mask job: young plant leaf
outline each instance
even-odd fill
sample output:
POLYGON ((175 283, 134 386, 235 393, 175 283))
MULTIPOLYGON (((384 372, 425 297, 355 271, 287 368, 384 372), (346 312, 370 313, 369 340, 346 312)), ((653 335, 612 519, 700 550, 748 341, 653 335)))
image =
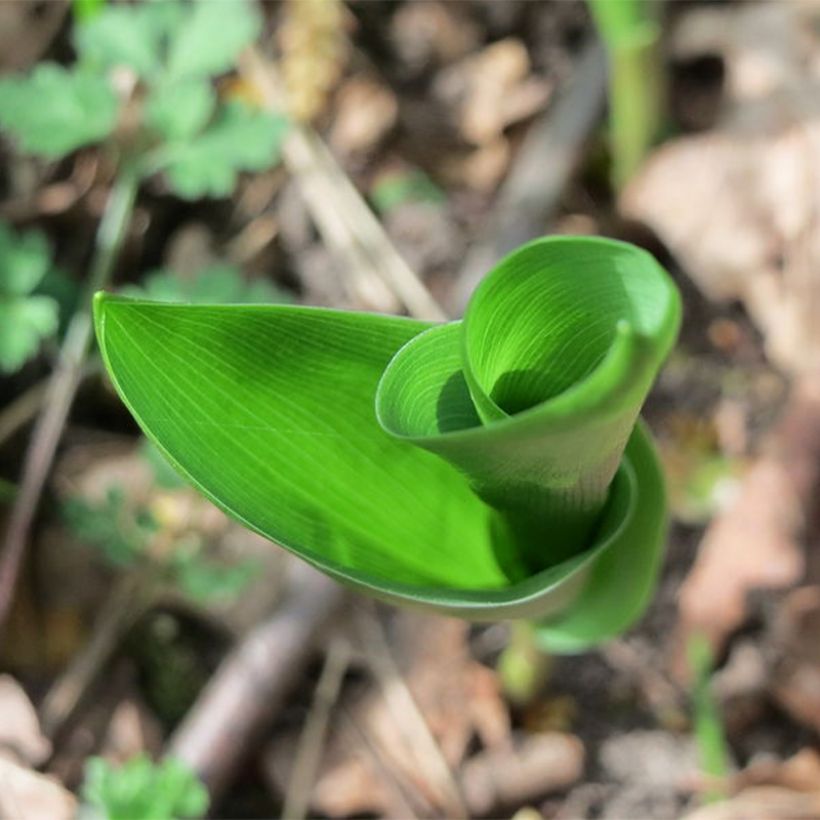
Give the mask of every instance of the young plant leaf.
POLYGON ((74 32, 74 38, 76 49, 84 62, 102 69, 117 67, 130 67, 140 78, 147 78, 159 69, 161 58, 161 43, 163 32, 156 19, 156 9, 164 3, 149 3, 141 6, 119 5, 110 5, 77 25, 74 32))
POLYGON ((260 171, 278 163, 281 142, 286 129, 285 119, 252 109, 237 100, 225 106, 215 121, 203 132, 191 140, 170 145, 165 153, 164 166, 171 186, 179 196, 189 199, 211 196, 217 197, 230 195, 235 186, 239 171, 260 171))
POLYGON ((477 291, 462 322, 436 326, 407 319, 291 306, 176 306, 98 296, 95 306, 98 338, 110 375, 132 413, 177 469, 229 514, 334 576, 386 600, 420 605, 469 618, 552 617, 558 632, 574 649, 626 626, 641 612, 660 556, 664 515, 662 481, 651 443, 636 420, 647 390, 676 336, 680 308, 676 289, 651 256, 626 244, 602 239, 554 238, 530 243, 500 262, 477 291), (591 589, 598 589, 588 622, 574 612, 591 589))
POLYGON ((0 223, 0 372, 9 373, 16 371, 37 351, 42 340, 55 333, 58 325, 58 307, 56 301, 48 296, 38 294, 32 295, 32 291, 41 283, 51 267, 50 251, 44 236, 34 230, 17 236, 6 226, 0 223))
POLYGON ((216 96, 208 80, 189 79, 162 83, 152 88, 146 101, 145 110, 146 123, 168 141, 186 140, 199 133, 212 116, 216 103, 216 96))
POLYGON ((171 45, 168 63, 169 74, 174 77, 207 77, 223 73, 232 67, 241 50, 255 40, 261 28, 259 16, 254 7, 248 0, 208 0, 193 4, 193 9, 185 24, 176 35, 171 45))
POLYGON ((107 79, 84 70, 68 70, 53 63, 41 63, 27 76, 14 75, 0 80, 0 125, 14 137, 23 151, 41 155, 50 159, 57 159, 85 145, 102 140, 113 131, 118 113, 118 100, 107 79))

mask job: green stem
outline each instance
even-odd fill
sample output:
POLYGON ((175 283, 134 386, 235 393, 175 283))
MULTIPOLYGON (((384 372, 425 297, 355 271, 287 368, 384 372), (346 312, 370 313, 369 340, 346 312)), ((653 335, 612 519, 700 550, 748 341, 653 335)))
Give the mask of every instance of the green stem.
POLYGON ((134 169, 125 165, 112 187, 95 239, 95 251, 80 307, 72 317, 61 348, 57 365, 51 377, 45 402, 35 425, 25 458, 20 486, 9 520, 0 557, 0 629, 5 622, 12 602, 17 577, 36 510, 82 375, 84 363, 93 339, 93 326, 91 310, 91 298, 95 292, 105 286, 111 276, 130 222, 140 178, 134 169))
POLYGON ((620 189, 637 171, 658 135, 662 120, 664 89, 659 47, 659 26, 647 26, 641 36, 628 43, 616 45, 610 50, 610 127, 613 162, 612 174, 615 187, 620 189))
POLYGON ((619 189, 628 181, 638 168, 658 135, 664 112, 665 90, 664 67, 660 49, 662 4, 656 0, 587 0, 598 30, 607 47, 609 68, 609 109, 613 183, 619 189))

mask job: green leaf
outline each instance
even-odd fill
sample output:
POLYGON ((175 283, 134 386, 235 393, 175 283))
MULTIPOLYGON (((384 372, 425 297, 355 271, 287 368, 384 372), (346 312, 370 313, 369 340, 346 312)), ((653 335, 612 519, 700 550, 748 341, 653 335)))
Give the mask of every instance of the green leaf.
POLYGON ((48 297, 35 297, 20 299, 8 299, 0 297, 0 372, 8 373, 15 372, 32 356, 36 353, 42 340, 53 334, 57 328, 58 323, 57 304, 48 297))
POLYGON ((146 101, 145 114, 147 124, 168 140, 184 140, 192 137, 200 131, 212 116, 216 102, 216 97, 208 81, 195 79, 190 79, 159 84, 151 90, 146 101))
POLYGON ((558 634, 574 647, 609 636, 612 623, 622 629, 642 611, 661 550, 664 515, 662 482, 650 441, 636 422, 640 406, 678 330, 680 301, 667 275, 647 253, 622 243, 602 239, 554 238, 535 241, 507 257, 489 274, 471 301, 463 321, 437 326, 401 318, 288 306, 175 306, 97 296, 95 311, 99 343, 115 386, 143 428, 176 467, 227 513, 337 578, 386 600, 414 604, 472 618, 551 617, 558 634), (577 602, 604 584, 592 622, 576 630, 577 602))
POLYGON ((74 34, 75 45, 83 61, 105 69, 122 66, 130 67, 142 78, 148 77, 157 70, 160 64, 160 42, 161 32, 154 23, 150 6, 159 4, 149 4, 145 6, 111 5, 76 26, 74 34))
POLYGON ((168 61, 168 72, 176 77, 188 76, 205 77, 221 74, 231 69, 241 50, 255 40, 261 28, 259 16, 253 5, 247 0, 198 0, 193 6, 192 12, 172 43, 168 61))
POLYGON ((118 100, 108 81, 103 77, 81 70, 70 71, 56 64, 42 62, 28 76, 14 75, 0 80, 0 123, 19 143, 22 150, 56 160, 84 145, 100 141, 111 133, 116 123, 118 112, 118 100))
POLYGON ((90 757, 86 763, 82 797, 87 805, 109 820, 124 818, 144 818, 148 820, 172 820, 176 818, 202 817, 207 810, 209 801, 206 789, 186 765, 174 759, 167 759, 159 763, 154 763, 144 755, 137 755, 118 767, 99 757, 90 757))
POLYGON ((9 296, 21 296, 31 293, 43 279, 51 266, 51 256, 49 247, 44 235, 35 230, 17 235, 6 225, 0 222, 0 269, 2 273, 0 280, 0 293, 9 296))
POLYGON ((207 196, 224 197, 233 193, 239 171, 261 171, 278 163, 280 146, 286 129, 285 119, 251 109, 241 102, 234 102, 225 106, 217 120, 202 133, 191 141, 170 146, 165 157, 165 168, 170 184, 177 194, 184 198, 195 199, 207 196))

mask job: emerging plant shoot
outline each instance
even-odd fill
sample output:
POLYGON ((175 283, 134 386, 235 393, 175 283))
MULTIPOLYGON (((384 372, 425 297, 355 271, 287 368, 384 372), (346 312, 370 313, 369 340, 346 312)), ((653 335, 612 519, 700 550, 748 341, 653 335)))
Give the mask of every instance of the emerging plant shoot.
POLYGON ((635 621, 649 600, 662 550, 665 516, 663 480, 653 448, 637 414, 675 338, 680 320, 679 295, 667 274, 648 253, 627 244, 606 239, 558 237, 535 240, 509 255, 483 280, 462 320, 438 326, 404 318, 284 305, 169 305, 97 295, 97 335, 113 383, 141 426, 183 475, 229 514, 338 579, 380 598, 478 619, 528 618, 542 622, 540 637, 553 651, 574 651, 617 634, 635 621))

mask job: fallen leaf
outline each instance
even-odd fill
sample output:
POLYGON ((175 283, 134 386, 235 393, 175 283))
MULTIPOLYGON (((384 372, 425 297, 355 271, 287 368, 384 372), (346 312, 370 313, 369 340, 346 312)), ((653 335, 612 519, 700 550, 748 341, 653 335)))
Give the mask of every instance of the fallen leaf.
POLYGON ((71 820, 75 817, 77 806, 75 797, 53 779, 0 757, 0 817, 24 820, 71 820))
POLYGON ((22 764, 39 765, 50 755, 51 744, 41 731, 37 714, 28 696, 16 680, 9 675, 0 675, 0 756, 22 764))
POLYGON ((329 137, 330 145, 342 154, 353 154, 371 151, 390 131, 397 121, 398 105, 396 98, 390 88, 374 79, 364 76, 356 76, 346 81, 336 94, 334 115, 329 137))
POLYGON ((528 53, 522 42, 514 37, 496 42, 442 71, 434 81, 433 94, 443 103, 454 110, 459 129, 464 138, 475 145, 482 146, 495 142, 510 125, 528 118, 544 108, 551 95, 552 87, 546 80, 532 75, 528 53))
POLYGON ((720 128, 711 133, 672 140, 655 152, 624 192, 619 205, 624 215, 650 225, 708 297, 720 301, 741 300, 765 336, 766 350, 772 361, 793 374, 815 371, 820 364, 820 326, 816 321, 820 284, 815 272, 820 264, 820 127, 816 115, 817 92, 820 87, 820 46, 817 35, 818 6, 811 4, 769 2, 724 8, 720 33, 708 46, 720 49, 726 66, 727 103, 720 128))

